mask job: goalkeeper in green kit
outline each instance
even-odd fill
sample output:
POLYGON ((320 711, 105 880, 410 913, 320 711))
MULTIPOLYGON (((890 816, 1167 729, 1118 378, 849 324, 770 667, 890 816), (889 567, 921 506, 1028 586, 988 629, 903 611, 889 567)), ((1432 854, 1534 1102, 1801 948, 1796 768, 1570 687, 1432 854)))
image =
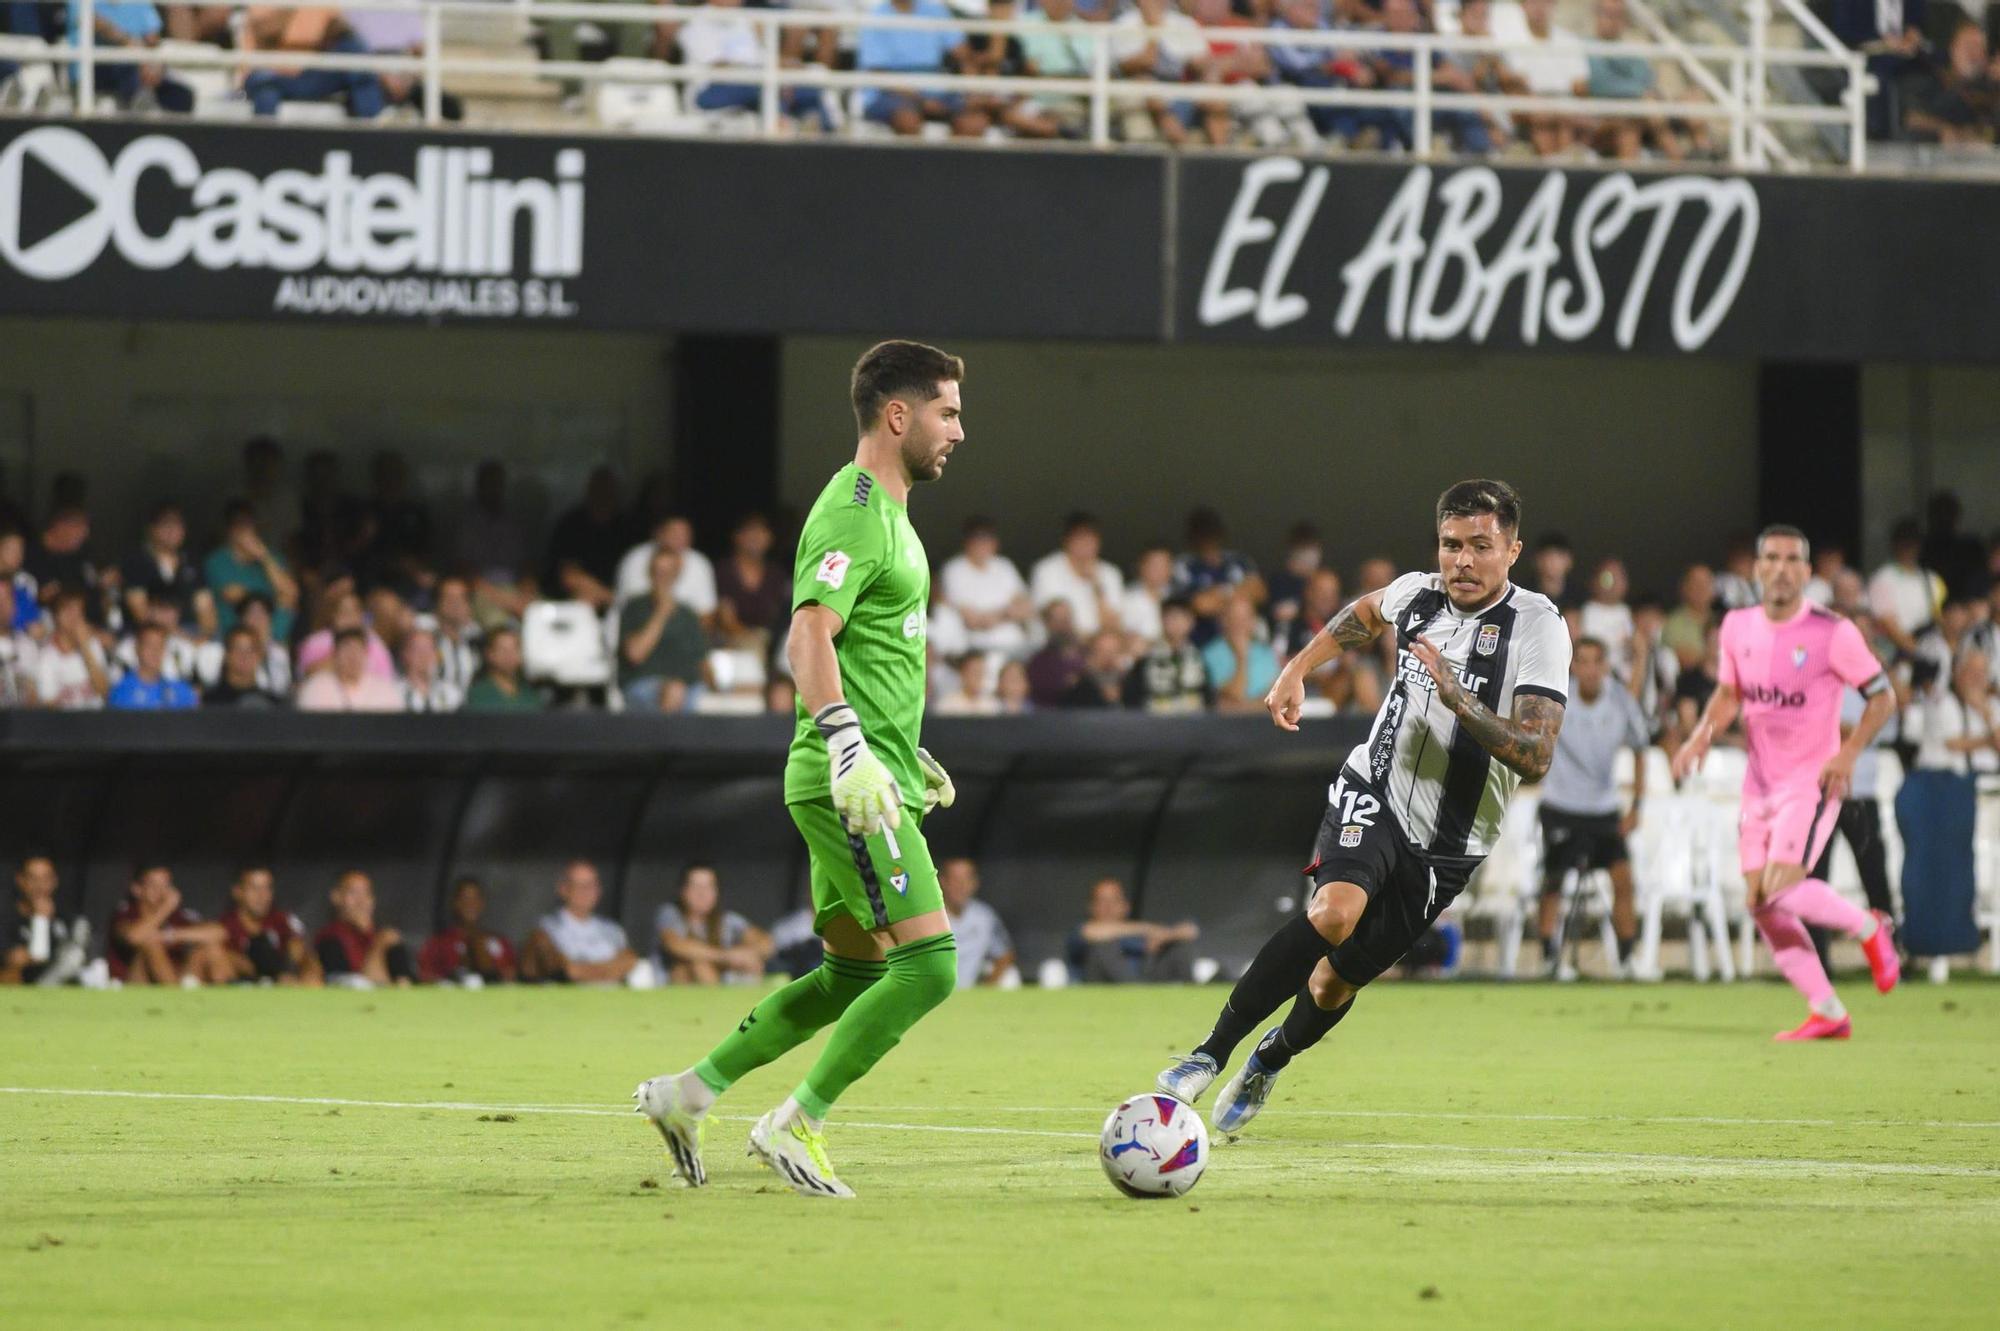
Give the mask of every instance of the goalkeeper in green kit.
POLYGON ((800 716, 785 770, 788 809, 809 849, 815 928, 826 945, 823 965, 766 997, 693 1069, 643 1082, 634 1097, 665 1139, 677 1172, 691 1187, 706 1184, 702 1147, 709 1109, 733 1083, 832 1026, 833 1034, 818 1060, 792 1094, 751 1128, 748 1148, 796 1191, 810 1197, 847 1198, 855 1194, 834 1175, 822 1128, 833 1104, 956 987, 956 953, 935 867, 920 828, 926 812, 954 801, 951 779, 918 744, 925 694, 929 563, 905 507, 914 482, 937 480, 963 435, 959 385, 965 368, 958 358, 915 342, 889 341, 868 350, 852 371, 852 400, 860 435, 855 462, 836 473, 812 506, 799 542, 788 655, 797 689, 800 716))

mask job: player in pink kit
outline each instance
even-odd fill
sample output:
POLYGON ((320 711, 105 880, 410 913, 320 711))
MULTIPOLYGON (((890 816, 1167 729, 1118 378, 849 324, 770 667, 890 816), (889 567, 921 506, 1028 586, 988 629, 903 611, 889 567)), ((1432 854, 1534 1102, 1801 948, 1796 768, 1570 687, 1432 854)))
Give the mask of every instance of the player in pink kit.
POLYGON ((1748 885, 1748 904, 1781 972, 1808 999, 1809 1017, 1799 1028, 1778 1034, 1778 1040, 1847 1039, 1852 1024, 1817 955, 1805 924, 1840 930, 1860 939, 1878 990, 1886 994, 1899 979, 1899 965, 1886 917, 1854 906, 1823 881, 1806 875, 1829 841, 1858 756, 1893 712, 1894 700, 1888 681, 1855 624, 1802 598, 1809 571, 1808 539, 1796 527, 1772 526, 1760 534, 1756 568, 1763 604, 1730 612, 1722 621, 1717 689, 1694 731, 1673 759, 1674 778, 1681 781, 1700 766, 1714 738, 1743 713, 1749 757, 1739 830, 1741 864, 1748 885), (1839 723, 1842 693, 1850 685, 1867 697, 1865 712, 1843 743, 1839 723))

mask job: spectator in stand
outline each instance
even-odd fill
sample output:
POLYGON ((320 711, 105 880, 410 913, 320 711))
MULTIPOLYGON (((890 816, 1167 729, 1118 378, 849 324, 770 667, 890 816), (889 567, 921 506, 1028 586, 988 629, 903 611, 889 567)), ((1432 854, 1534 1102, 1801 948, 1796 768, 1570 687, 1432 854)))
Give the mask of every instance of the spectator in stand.
POLYGON ((12 607, 11 616, 6 626, 24 632, 42 627, 43 612, 40 600, 38 581, 25 568, 26 538, 22 529, 11 526, 0 526, 0 582, 5 582, 11 593, 12 607))
POLYGON ((307 949, 304 927, 298 916, 275 906, 274 877, 269 867, 255 863, 239 869, 230 889, 231 907, 220 922, 225 932, 224 946, 233 979, 292 985, 303 983, 318 984, 322 977, 316 957, 307 949))
POLYGON ((695 613, 676 599, 676 588, 681 576, 681 556, 671 548, 657 548, 651 558, 652 587, 648 596, 627 601, 620 612, 620 685, 631 708, 642 711, 680 712, 692 707, 704 676, 707 642, 695 613))
POLYGON ((1307 585, 1322 569, 1324 549, 1316 528, 1307 521, 1294 524, 1288 535, 1283 566, 1269 580, 1268 620, 1273 640, 1281 643, 1289 640, 1292 626, 1302 612, 1307 585))
POLYGON ((590 473, 582 502, 557 519, 550 541, 547 579, 550 595, 586 602, 600 612, 610 609, 616 601, 620 560, 633 548, 635 536, 623 506, 619 482, 613 469, 602 465, 590 473))
MULTIPOLYGON (((1109 53, 1117 75, 1127 78, 1167 83, 1185 82, 1207 57, 1208 47, 1194 19, 1173 0, 1139 0, 1114 21, 1114 26, 1139 30, 1112 38, 1109 53), (1143 31, 1148 28, 1161 30, 1154 34, 1143 31)), ((1198 113, 1192 100, 1149 98, 1141 108, 1120 107, 1124 137, 1135 142, 1155 137, 1172 146, 1184 145, 1198 113)))
POLYGON ((1601 560, 1587 587, 1589 597, 1576 613, 1579 634, 1604 644, 1613 674, 1621 681, 1629 684, 1632 679, 1633 645, 1635 622, 1632 609, 1626 602, 1630 585, 1622 560, 1613 557, 1601 560))
POLYGON ((490 711, 540 712, 546 708, 546 701, 540 690, 527 682, 522 676, 522 652, 519 631, 510 626, 504 626, 488 634, 484 641, 483 668, 467 689, 462 709, 469 712, 490 711))
MULTIPOLYGON (((1520 75, 1508 67, 1502 54, 1492 51, 1465 50, 1442 53, 1432 78, 1439 90, 1463 94, 1486 93, 1520 93, 1526 86, 1520 75)), ((1488 151, 1511 138, 1505 120, 1485 112, 1476 112, 1460 123, 1464 130, 1454 144, 1461 153, 1488 151), (1482 133, 1487 148, 1477 147, 1482 133)), ((1489 0, 1462 0, 1458 12, 1459 34, 1469 38, 1490 38, 1492 34, 1492 6, 1489 0)))
MULTIPOLYGON (((859 31, 854 68, 865 71, 913 74, 938 73, 969 60, 961 34, 951 30, 864 28, 859 31)), ((968 106, 962 96, 944 89, 874 89, 865 92, 862 114, 869 120, 888 125, 899 135, 916 136, 927 122, 949 122, 956 137, 980 137, 992 123, 984 114, 968 106)), ((868 11, 874 15, 950 19, 953 12, 938 0, 883 0, 868 11)))
POLYGON ((401 656, 403 670, 400 682, 404 710, 411 713, 449 713, 458 710, 463 702, 463 695, 456 686, 444 680, 441 675, 435 635, 428 629, 416 628, 405 636, 401 656))
MULTIPOLYGON (((1335 67, 1339 71, 1353 70, 1349 79, 1355 86, 1399 92, 1414 87, 1415 51, 1381 48, 1363 52, 1359 60, 1343 60, 1335 67)), ((1491 148, 1491 137, 1483 118, 1472 112, 1449 110, 1433 111, 1433 123, 1439 131, 1449 136, 1458 152, 1481 155, 1491 148)), ((1379 146, 1409 149, 1414 145, 1414 113, 1410 110, 1381 108, 1350 114, 1364 133, 1372 129, 1380 138, 1379 146)), ((1382 0, 1379 10, 1381 30, 1400 36, 1413 36, 1426 31, 1426 18, 1416 0, 1382 0)), ((1432 69, 1452 69, 1442 58, 1432 56, 1432 69)), ((1447 80, 1457 76, 1447 71, 1447 80)))
POLYGON ((1254 602, 1242 591, 1233 596, 1223 611, 1221 632, 1203 648, 1204 661, 1218 712, 1260 712, 1264 699, 1277 678, 1278 664, 1270 643, 1260 636, 1261 625, 1254 602))
POLYGON ((654 920, 658 951, 655 963, 673 984, 698 985, 753 983, 759 981, 775 949, 771 936, 739 913, 722 908, 718 875, 712 866, 696 862, 683 869, 675 901, 661 905, 654 920))
POLYGON ((35 706, 39 644, 30 633, 13 627, 14 589, 11 583, 0 579, 0 709, 35 706))
MULTIPOLYGON (((1371 715, 1381 705, 1381 684, 1367 657, 1345 652, 1309 675, 1309 682, 1335 709, 1371 715)), ((1291 624, 1287 638, 1275 644, 1281 664, 1300 651, 1329 625, 1345 604, 1338 575, 1328 568, 1316 571, 1307 584, 1302 612, 1291 624)))
POLYGON ((134 867, 125 899, 110 921, 106 952, 111 978, 128 985, 223 984, 232 979, 222 925, 204 922, 198 913, 185 906, 168 867, 143 861, 134 867))
POLYGON ((389 985, 406 988, 416 977, 410 954, 398 929, 375 925, 375 899, 371 877, 356 868, 341 873, 329 895, 333 918, 314 935, 313 946, 318 965, 327 982, 355 989, 389 985))
POLYGON ((427 627, 432 628, 438 659, 437 682, 452 689, 462 698, 479 668, 482 633, 475 619, 472 587, 464 577, 447 576, 437 583, 434 612, 427 627))
MULTIPOLYGON (((155 109, 183 113, 193 109, 193 92, 184 84, 168 77, 161 64, 98 63, 94 74, 96 93, 112 97, 121 109, 155 109)), ((99 48, 150 48, 159 46, 163 29, 160 11, 154 4, 109 2, 94 5, 94 44, 99 48)), ((73 45, 81 40, 81 4, 69 7, 69 40, 73 45)), ((71 81, 79 77, 72 65, 71 81)))
MULTIPOLYGON (((1680 140, 1664 117, 1641 118, 1618 116, 1604 118, 1593 126, 1592 145, 1600 155, 1627 161, 1639 159, 1648 136, 1662 157, 1677 162, 1686 155, 1680 140)), ((1604 99, 1637 101, 1655 99, 1657 78, 1651 61, 1639 56, 1593 54, 1587 57, 1588 77, 1576 88, 1576 95, 1604 99)), ((1624 0, 1596 0, 1594 7, 1594 32, 1596 41, 1610 43, 1628 41, 1628 17, 1624 0)))
POLYGON ((351 589, 351 584, 344 581, 328 602, 330 610, 327 624, 307 636, 298 649, 298 678, 305 680, 329 667, 334 653, 334 642, 337 634, 350 630, 362 635, 365 646, 365 671, 384 680, 394 680, 397 675, 394 656, 388 643, 370 626, 363 599, 351 589))
POLYGON ((75 980, 87 964, 90 928, 84 917, 63 917, 57 906, 58 875, 52 857, 33 852, 22 859, 14 875, 15 910, 0 926, 0 985, 59 985, 75 980))
POLYGON ((1135 655, 1142 654, 1161 637, 1162 605, 1169 595, 1173 578, 1174 556, 1170 547, 1161 543, 1150 545, 1141 551, 1135 566, 1135 577, 1127 586, 1120 602, 1118 619, 1128 634, 1128 650, 1135 655))
POLYGON ((1187 526, 1187 550, 1176 562, 1169 594, 1188 599, 1198 617, 1194 641, 1202 647, 1219 632, 1221 613, 1241 586, 1254 604, 1261 604, 1265 594, 1264 583, 1249 557, 1226 548, 1227 531, 1218 512, 1205 506, 1190 513, 1187 526))
POLYGON ((455 983, 468 986, 512 982, 517 974, 515 950, 505 937, 484 929, 482 923, 487 897, 479 879, 465 875, 456 882, 449 897, 448 914, 451 924, 430 937, 419 954, 419 977, 426 983, 455 983))
POLYGON ((1633 605, 1632 661, 1626 684, 1658 734, 1666 712, 1670 711, 1678 680, 1679 664, 1677 656, 1661 642, 1666 614, 1658 602, 1649 598, 1642 598, 1633 605))
MULTIPOLYGON (((1272 43, 1266 48, 1274 82, 1315 90, 1353 86, 1360 71, 1352 55, 1325 45, 1272 43)), ((1273 30, 1318 33, 1332 30, 1322 0, 1279 0, 1269 25, 1273 30)), ((1306 108, 1306 117, 1318 134, 1344 143, 1352 140, 1367 114, 1350 107, 1315 105, 1306 108)))
MULTIPOLYGON (((376 74, 360 70, 308 69, 282 66, 250 70, 243 79, 242 90, 259 116, 274 116, 283 101, 345 101, 350 118, 364 119, 379 116, 387 100, 383 83, 376 74)), ((278 53, 366 54, 364 48, 335 7, 285 9, 251 5, 235 34, 239 50, 278 53)))
POLYGON ((38 540, 28 553, 26 569, 34 577, 42 604, 47 607, 62 590, 75 590, 86 597, 86 608, 93 622, 102 622, 102 606, 97 603, 98 572, 86 553, 90 530, 89 514, 79 505, 62 505, 53 509, 38 540))
MULTIPOLYGON (((1988 589, 1987 552, 1978 538, 1961 532, 1962 505, 1957 495, 1948 489, 1934 493, 1927 507, 1926 532, 1919 559, 1924 567, 1934 571, 1944 584, 1947 594, 1972 599, 1984 597, 1988 589)), ((2000 108, 2000 83, 1993 86, 1996 108, 2000 108)))
POLYGON ((1948 593, 1934 623, 1917 635, 1911 657, 1908 683, 1912 693, 1919 696, 1950 687, 1956 659, 1963 651, 1975 649, 1976 644, 1971 635, 1976 616, 1984 607, 1978 598, 1948 593))
MULTIPOLYGON (((1567 97, 1590 76, 1578 36, 1554 22, 1554 0, 1522 0, 1517 4, 1500 4, 1493 9, 1492 26, 1496 39, 1527 44, 1525 48, 1510 52, 1508 62, 1519 75, 1527 92, 1540 96, 1567 97)), ((1574 147, 1579 126, 1577 118, 1563 114, 1528 113, 1518 116, 1521 136, 1543 157, 1567 153, 1574 147)))
POLYGON ((615 984, 624 982, 638 963, 624 929, 613 920, 594 914, 603 894, 598 874, 593 864, 579 858, 566 866, 556 888, 560 908, 542 917, 522 948, 520 970, 523 981, 589 984, 615 984))
POLYGON ((1665 617, 1661 635, 1662 644, 1675 655, 1680 669, 1684 672, 1698 667, 1708 650, 1711 629, 1718 623, 1714 575, 1706 565, 1696 564, 1687 569, 1680 582, 1680 603, 1665 617))
MULTIPOLYGON (((1691 665, 1686 665, 1678 672, 1672 697, 1672 707, 1675 737, 1691 733, 1708 701, 1718 687, 1720 652, 1720 625, 1712 625, 1706 631, 1704 652, 1700 659, 1691 665)), ((1730 736, 1718 737, 1718 743, 1736 744, 1741 731, 1732 731, 1730 736)))
POLYGON ((1021 715, 1033 711, 1032 688, 1026 665, 1019 661, 1007 661, 1001 667, 995 685, 995 696, 999 705, 998 712, 1002 715, 1021 715))
POLYGON ((346 491, 341 479, 341 457, 327 448, 308 453, 303 463, 304 487, 301 499, 298 555, 309 587, 314 587, 320 569, 347 566, 363 539, 363 508, 360 500, 346 491))
POLYGON ((1892 641, 1901 656, 1914 652, 1916 635, 1933 623, 1944 596, 1944 581, 1934 572, 1919 565, 1923 531, 1913 518, 1899 520, 1891 530, 1891 559, 1874 573, 1868 584, 1868 602, 1880 630, 1892 641))
POLYGON ((1037 613, 1057 598, 1069 602, 1076 632, 1088 636, 1104 629, 1119 631, 1123 626, 1118 613, 1125 589, 1117 566, 1101 558, 1102 538, 1096 519, 1087 513, 1073 513, 1065 520, 1060 549, 1035 562, 1030 580, 1031 598, 1037 613))
POLYGON ((1566 537, 1557 532, 1549 532, 1538 541, 1532 561, 1532 571, 1527 583, 1529 589, 1540 593, 1556 604, 1558 609, 1566 613, 1575 609, 1582 599, 1570 580, 1575 562, 1573 551, 1566 537))
POLYGON ((1831 608, 1834 604, 1836 582, 1848 571, 1845 550, 1840 545, 1815 546, 1813 558, 1814 572, 1804 590, 1804 597, 1813 604, 1831 608))
POLYGON ((199 624, 202 636, 214 636, 217 620, 213 597, 203 585, 201 575, 184 553, 186 530, 181 508, 169 501, 155 504, 148 517, 142 547, 125 560, 120 571, 124 607, 128 621, 135 624, 150 620, 154 605, 171 605, 177 610, 180 623, 199 624))
POLYGON ((1755 543, 1751 535, 1739 533, 1730 537, 1725 548, 1724 569, 1716 578, 1716 596, 1719 614, 1760 604, 1761 592, 1755 576, 1755 543))
POLYGON ((1196 617, 1186 599, 1172 598, 1161 609, 1161 636, 1133 666, 1126 679, 1123 694, 1126 705, 1157 714, 1191 714, 1205 711, 1215 700, 1202 652, 1190 641, 1196 617))
POLYGON ((999 704, 990 687, 991 658, 984 652, 966 652, 955 661, 952 686, 940 696, 934 709, 939 715, 992 715, 998 712, 999 704))
POLYGON ((989 518, 973 517, 964 524, 961 553, 945 563, 940 573, 944 601, 962 618, 971 648, 1019 656, 1028 648, 1026 625, 1036 613, 1028 588, 1013 561, 1000 552, 998 529, 989 518))
POLYGON ((193 687, 182 680, 167 677, 164 671, 167 642, 166 631, 156 624, 144 624, 135 635, 136 663, 110 689, 106 698, 106 706, 114 710, 181 710, 197 708, 200 701, 193 687))
POLYGON ((1868 53, 1867 71, 1876 81, 1876 91, 1868 99, 1866 115, 1868 137, 1877 140, 1891 138, 1900 118, 1895 110, 1902 102, 1902 86, 1921 66, 1930 49, 1924 34, 1927 0, 1830 0, 1827 22, 1830 29, 1850 49, 1868 53))
POLYGON ((1118 708, 1123 705, 1124 684, 1129 662, 1124 651, 1124 637, 1113 629, 1101 629, 1089 637, 1082 671, 1075 684, 1061 702, 1062 706, 1073 709, 1118 708))
MULTIPOLYGON (((1845 839, 1853 855, 1869 908, 1879 911, 1886 919, 1895 920, 1898 914, 1890 888, 1880 809, 1880 754, 1897 740, 1901 718, 1893 717, 1857 757, 1847 797, 1842 801, 1835 825, 1836 834, 1845 839)), ((1866 700, 1857 690, 1849 689, 1844 692, 1840 723, 1844 740, 1865 711, 1866 700)), ((1826 882, 1832 881, 1833 839, 1828 839, 1818 864, 1811 869, 1810 876, 1826 882)))
POLYGON ((731 551, 714 573, 716 596, 716 627, 724 644, 766 656, 789 611, 792 586, 790 573, 771 554, 775 536, 769 520, 762 512, 753 512, 740 519, 731 534, 731 551))
POLYGON ((179 608, 171 602, 163 601, 150 606, 147 617, 142 620, 126 619, 131 631, 119 641, 113 653, 112 668, 114 675, 135 669, 138 663, 136 634, 141 628, 150 627, 159 629, 165 637, 161 669, 165 679, 191 681, 197 677, 202 644, 180 631, 179 608))
POLYGON ((85 618, 85 593, 80 590, 65 590, 57 594, 51 607, 52 630, 36 651, 34 693, 41 707, 63 710, 94 710, 102 707, 111 685, 106 657, 100 640, 85 618))
POLYGON ((531 560, 524 524, 509 510, 506 467, 496 460, 486 460, 476 469, 472 502, 459 515, 453 550, 455 564, 466 571, 479 616, 517 619, 535 595, 536 584, 527 571, 531 560))
POLYGON ((1130 902, 1120 879, 1108 876, 1097 881, 1091 889, 1088 919, 1069 936, 1068 960, 1073 981, 1080 983, 1184 983, 1192 980, 1192 945, 1199 937, 1199 927, 1188 921, 1169 926, 1132 918, 1130 902))
POLYGON ((237 623, 218 641, 202 642, 196 648, 194 676, 205 686, 212 686, 222 678, 228 639, 240 630, 250 634, 254 648, 252 653, 255 687, 279 698, 288 697, 292 686, 290 654, 284 645, 272 640, 273 611, 270 598, 261 593, 253 593, 244 597, 236 608, 237 623))
MULTIPOLYGON (((1065 126, 1034 99, 1004 94, 978 93, 967 95, 967 109, 981 114, 1019 138, 1052 139, 1061 136, 1065 126)), ((1027 75, 1031 66, 1020 36, 982 33, 967 34, 958 69, 961 74, 995 77, 1021 77, 1027 75)), ((984 17, 992 21, 1011 21, 1019 16, 1016 0, 989 0, 984 17)))
MULTIPOLYGON (((1188 69, 1192 81, 1212 85, 1262 82, 1270 76, 1270 62, 1264 46, 1209 37, 1204 54, 1188 69)), ((1236 112, 1229 102, 1209 100, 1201 102, 1198 108, 1202 131, 1210 146, 1229 146, 1235 135, 1238 123, 1236 112)), ((1229 0, 1192 0, 1192 14, 1198 26, 1205 29, 1246 28, 1252 26, 1250 19, 1235 14, 1229 0)))
POLYGON ((240 624, 226 635, 219 679, 204 690, 201 699, 203 706, 264 710, 284 708, 287 704, 283 697, 266 687, 262 677, 259 642, 256 633, 245 625, 240 624))
POLYGON ((646 597, 653 591, 652 572, 654 554, 667 550, 679 556, 680 570, 674 588, 675 601, 693 611, 705 632, 713 626, 718 606, 718 589, 714 567, 707 557, 694 547, 694 529, 686 517, 670 512, 651 526, 651 538, 626 551, 619 564, 616 587, 617 599, 621 607, 632 599, 646 597))
POLYGON ((306 678, 298 689, 297 708, 302 711, 371 712, 399 712, 405 709, 402 690, 393 678, 386 678, 369 669, 369 645, 367 636, 361 628, 349 627, 336 631, 331 665, 306 678))
POLYGON ((950 926, 957 943, 957 988, 1012 986, 1019 983, 1015 945, 998 913, 988 904, 977 899, 981 879, 974 861, 965 857, 948 858, 938 866, 940 885, 950 926))
POLYGON ((262 594, 273 607, 271 638, 279 643, 289 639, 299 600, 299 587, 281 560, 269 550, 259 531, 254 512, 246 501, 232 501, 224 514, 224 543, 209 555, 203 566, 204 580, 217 600, 217 629, 224 632, 235 624, 238 607, 247 595, 262 594))
MULTIPOLYGON (((1029 28, 1020 38, 1025 73, 1034 78, 1089 78, 1092 69, 1093 43, 1084 33, 1085 20, 1079 16, 1077 0, 1041 0, 1037 7, 1041 22, 1029 28)), ((1027 138, 1081 137, 1089 122, 1089 100, 1076 95, 1042 95, 1027 99, 1015 116, 1027 138)))
POLYGON ((1086 663, 1085 651, 1075 630, 1068 602, 1059 600, 1050 603, 1043 612, 1045 639, 1043 646, 1030 657, 1026 665, 1030 696, 1037 707, 1061 707, 1082 676, 1086 663))

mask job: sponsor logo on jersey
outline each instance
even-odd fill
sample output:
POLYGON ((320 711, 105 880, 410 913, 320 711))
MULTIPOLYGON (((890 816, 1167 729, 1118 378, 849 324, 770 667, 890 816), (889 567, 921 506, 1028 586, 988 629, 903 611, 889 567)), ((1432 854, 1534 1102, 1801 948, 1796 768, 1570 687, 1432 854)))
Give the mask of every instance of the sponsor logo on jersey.
POLYGON ((851 557, 843 551, 834 550, 827 553, 819 564, 815 580, 837 590, 843 585, 847 571, 851 565, 851 557))
POLYGON ((922 607, 908 614, 903 622, 902 631, 906 639, 913 639, 921 635, 925 629, 926 612, 922 607))
MULTIPOLYGON (((1436 682, 1426 668, 1408 651, 1399 653, 1399 669, 1402 678, 1412 686, 1421 688, 1428 692, 1435 692, 1436 682)), ((1473 674, 1466 670, 1453 666, 1453 672, 1467 691, 1477 692, 1488 683, 1488 678, 1473 674)))
POLYGON ((1801 690, 1788 692, 1767 684, 1749 684, 1742 687, 1742 695, 1745 700, 1784 708, 1805 707, 1807 699, 1805 692, 1801 690))
POLYGON ((1500 627, 1496 624, 1488 624, 1481 627, 1475 642, 1475 652, 1481 656, 1492 656, 1497 649, 1500 639, 1500 627))
POLYGON ((1426 620, 1421 612, 1413 612, 1410 617, 1407 626, 1408 630, 1414 630, 1422 626, 1426 620))
POLYGON ((1360 825, 1347 825, 1342 828, 1339 837, 1339 845, 1343 848, 1355 848, 1361 844, 1363 829, 1360 825))

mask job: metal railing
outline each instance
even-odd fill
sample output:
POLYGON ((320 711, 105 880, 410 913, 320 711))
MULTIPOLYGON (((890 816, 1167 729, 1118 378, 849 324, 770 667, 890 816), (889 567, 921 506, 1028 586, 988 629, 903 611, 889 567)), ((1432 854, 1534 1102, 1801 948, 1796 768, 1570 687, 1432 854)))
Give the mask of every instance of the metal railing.
MULTIPOLYGON (((1432 65, 1439 57, 1546 52, 1541 43, 1447 34, 1341 30, 1152 28, 1078 19, 1059 28, 1065 38, 1089 46, 1087 76, 1034 77, 830 68, 822 64, 785 63, 785 34, 792 30, 907 30, 1019 36, 1052 30, 1038 17, 996 20, 540 0, 353 0, 348 10, 414 12, 422 15, 422 41, 412 53, 336 53, 174 48, 168 62, 179 68, 344 70, 422 76, 424 123, 440 124, 442 85, 456 75, 494 75, 582 84, 756 85, 759 124, 765 135, 778 133, 785 91, 811 88, 827 94, 865 90, 1080 99, 1087 104, 1088 141, 1099 148, 1112 144, 1111 111, 1152 101, 1222 103, 1245 111, 1297 115, 1318 107, 1410 113, 1410 148, 1421 157, 1434 153, 1440 113, 1686 121, 1727 125, 1730 163, 1745 168, 1801 166, 1776 132, 1789 124, 1846 127, 1846 167, 1858 173, 1865 165, 1865 56, 1843 49, 1797 0, 1777 1, 1817 44, 1812 50, 1770 46, 1771 0, 1745 0, 1753 40, 1748 47, 1695 45, 1679 41, 1641 0, 1629 4, 1651 41, 1568 40, 1560 49, 1574 57, 1629 57, 1681 69, 1697 96, 1636 99, 1453 91, 1439 88, 1432 65), (443 20, 448 14, 517 16, 524 30, 529 20, 599 24, 679 24, 700 16, 724 17, 755 32, 762 58, 756 66, 574 61, 468 55, 447 50, 443 20), (1143 35, 1149 39, 1198 37, 1226 44, 1360 53, 1408 52, 1412 61, 1408 88, 1306 87, 1281 83, 1177 82, 1117 76, 1111 47, 1143 35), (1769 97, 1772 69, 1829 68, 1846 74, 1846 90, 1840 106, 1779 104, 1769 97)), ((96 114, 98 66, 163 63, 161 52, 145 46, 104 46, 95 39, 95 0, 70 0, 78 15, 75 41, 49 45, 40 58, 74 63, 77 115, 96 114)), ((273 8, 309 8, 312 0, 269 0, 273 8)))

